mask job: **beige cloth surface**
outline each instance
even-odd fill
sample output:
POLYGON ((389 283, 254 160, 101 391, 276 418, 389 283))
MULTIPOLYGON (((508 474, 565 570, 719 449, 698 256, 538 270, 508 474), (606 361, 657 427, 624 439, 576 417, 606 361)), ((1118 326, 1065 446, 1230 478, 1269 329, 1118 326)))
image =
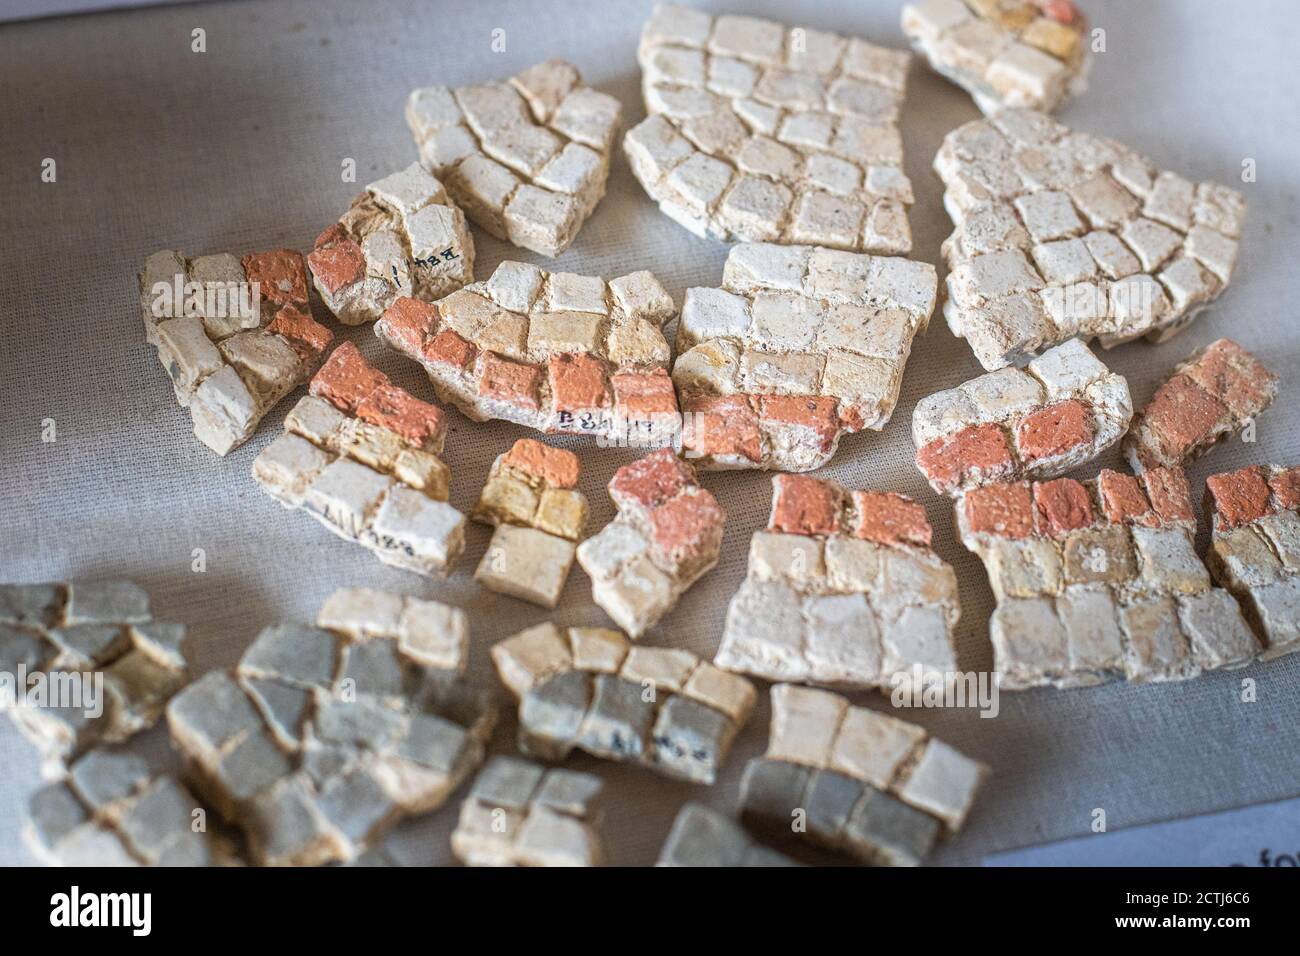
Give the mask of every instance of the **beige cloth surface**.
MULTIPOLYGON (((290 246, 305 250, 364 184, 416 158, 401 110, 410 88, 504 77, 548 56, 571 59, 591 84, 622 99, 628 126, 644 116, 634 48, 650 2, 590 0, 556 3, 287 0, 156 8, 0 27, 0 238, 0 410, 0 580, 26 582, 124 575, 150 590, 158 617, 189 623, 200 670, 231 664, 262 626, 312 616, 328 593, 342 584, 385 587, 461 605, 472 615, 472 675, 494 681, 487 650, 497 640, 548 617, 547 611, 481 590, 471 579, 490 529, 471 525, 466 553, 446 582, 394 570, 260 492, 248 473, 254 456, 277 435, 292 398, 272 411, 252 441, 221 460, 196 441, 142 332, 134 278, 146 254, 167 246, 193 254, 290 246), (40 181, 42 158, 57 160, 57 183, 40 181), (206 29, 207 53, 190 52, 193 28, 206 29), (356 159, 357 184, 341 181, 343 159, 356 159), (42 420, 56 421, 57 442, 41 443, 42 420), (193 549, 205 549, 207 572, 191 572, 193 549), (505 30, 505 52, 492 52, 493 30, 505 30)), ((1239 186, 1250 201, 1242 255, 1231 289, 1187 331, 1160 347, 1136 342, 1103 355, 1143 404, 1176 361, 1222 334, 1234 337, 1284 376, 1279 402, 1259 420, 1255 445, 1233 439, 1189 470, 1198 499, 1207 474, 1254 462, 1300 463, 1300 335, 1293 295, 1300 229, 1295 41, 1300 32, 1300 9, 1286 0, 1115 2, 1085 3, 1108 48, 1095 61, 1090 92, 1061 110, 1065 122, 1130 143, 1165 169, 1239 186), (1256 161, 1258 182, 1239 183, 1244 158, 1256 161)), ((1300 794, 1300 656, 1181 684, 1004 694, 997 719, 980 719, 974 710, 902 713, 994 769, 965 831, 935 854, 938 862, 975 862, 992 851, 1088 832, 1093 808, 1104 808, 1111 828, 1300 794), (1257 681, 1257 702, 1239 701, 1243 678, 1257 681)), ((993 602, 982 565, 957 542, 950 505, 930 491, 913 465, 909 417, 918 398, 978 374, 978 363, 938 317, 915 343, 896 413, 884 431, 848 437, 824 474, 851 486, 905 491, 926 504, 941 555, 958 570, 963 611, 958 645, 964 669, 990 668, 987 622, 993 602)), ((610 277, 648 267, 680 301, 686 287, 718 285, 727 247, 693 237, 658 212, 618 154, 606 196, 569 251, 551 262, 475 232, 482 278, 506 257, 610 277)), ((572 765, 598 771, 608 782, 607 847, 613 863, 652 863, 680 804, 694 798, 734 812, 741 767, 766 745, 765 698, 714 788, 695 788, 634 768, 575 756, 572 765)), ((744 576, 748 538, 767 518, 769 475, 725 472, 703 478, 729 513, 722 560, 644 640, 713 656, 729 599, 744 576)), ((929 164, 945 132, 978 115, 968 96, 916 64, 901 121, 917 201, 912 213, 916 257, 935 262, 950 226, 929 164)), ((810 3, 700 3, 715 12, 749 12, 903 47, 895 1, 810 3)), ((447 446, 454 505, 468 512, 494 457, 525 431, 503 423, 474 424, 455 412, 447 446)), ((30 862, 18 836, 27 799, 38 782, 36 752, 0 720, 0 863, 30 862)), ((410 862, 446 862, 459 794, 446 808, 396 830, 391 843, 410 862)), ((581 449, 594 530, 613 516, 604 487, 615 468, 636 456, 568 439, 558 443, 581 449)), ((369 326, 345 330, 330 324, 406 388, 432 399, 432 389, 414 364, 381 346, 369 326)), ((567 624, 606 622, 576 566, 554 620, 567 624)), ((513 751, 513 714, 494 737, 495 750, 513 751)), ((167 755, 158 730, 137 745, 167 755)), ((855 699, 888 708, 880 694, 855 699)), ((1121 467, 1117 450, 1099 464, 1121 467)))

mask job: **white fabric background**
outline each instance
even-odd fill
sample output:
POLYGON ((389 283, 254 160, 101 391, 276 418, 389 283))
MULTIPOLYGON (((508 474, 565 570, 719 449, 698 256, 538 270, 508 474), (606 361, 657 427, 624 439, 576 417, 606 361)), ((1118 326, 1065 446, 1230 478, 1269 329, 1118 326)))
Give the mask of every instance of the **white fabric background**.
MULTIPOLYGON (((248 473, 253 458, 280 431, 286 400, 249 443, 222 460, 197 443, 142 332, 134 278, 145 256, 159 248, 235 253, 287 245, 305 250, 363 185, 416 157, 401 110, 412 87, 499 78, 553 55, 573 60, 592 84, 621 98, 629 125, 644 116, 634 49, 649 0, 578 0, 562 3, 285 1, 220 3, 101 14, 0 27, 0 156, 2 263, 0 362, 0 580, 26 582, 126 575, 150 590, 158 615, 190 624, 200 670, 232 663, 261 626, 284 619, 311 619, 326 594, 342 584, 388 587, 459 604, 473 616, 471 673, 493 681, 487 648, 548 612, 477 588, 471 577, 490 531, 471 525, 466 553, 449 581, 435 582, 389 568, 260 492, 248 473), (190 52, 190 30, 207 29, 207 54, 190 52), (57 159, 58 183, 40 182, 42 158, 57 159), (356 158, 358 184, 340 181, 343 158, 356 158), (191 550, 206 549, 207 573, 191 573, 191 550), (44 418, 57 421, 57 443, 39 441, 44 418), (506 29, 506 52, 491 52, 492 29, 506 29)), ((1165 168, 1236 185, 1244 156, 1257 160, 1242 257, 1231 289, 1187 331, 1161 347, 1136 342, 1105 355, 1143 404, 1176 361, 1221 334, 1236 338, 1284 375, 1280 401, 1261 418, 1255 446, 1233 440, 1190 469, 1197 498, 1206 474, 1256 461, 1299 462, 1300 342, 1293 289, 1298 244, 1296 6, 1288 1, 1086 3, 1107 38, 1087 95, 1063 108, 1064 121, 1132 144, 1165 168)), ((1087 832, 1093 808, 1105 808, 1111 828, 1300 794, 1300 656, 1177 685, 1004 694, 999 718, 981 721, 973 711, 914 711, 910 717, 995 770, 964 833, 935 855, 939 862, 974 862, 989 852, 1087 832), (1258 703, 1238 702, 1243 675, 1258 680, 1258 703)), ((958 641, 964 668, 988 669, 991 595, 981 563, 956 542, 950 506, 927 488, 911 463, 910 416, 917 399, 981 371, 939 316, 916 342, 894 418, 884 431, 849 437, 825 474, 849 485, 906 491, 926 504, 941 554, 957 568, 964 612, 958 641)), ((693 237, 657 212, 618 155, 607 195, 568 253, 551 263, 475 232, 482 277, 507 257, 609 277, 649 267, 679 300, 687 286, 719 284, 726 247, 693 237)), ((575 756, 573 766, 596 769, 609 783, 606 841, 614 863, 651 863, 682 801, 696 798, 732 812, 741 767, 766 744, 765 701, 740 739, 718 785, 699 789, 632 768, 575 756)), ((723 560, 646 639, 712 656, 728 601, 743 577, 748 538, 766 520, 770 478, 756 472, 705 476, 729 514, 723 560)), ((945 132, 978 115, 968 97, 917 64, 901 120, 915 190, 915 256, 934 262, 950 228, 929 163, 945 132)), ((763 15, 903 46, 896 2, 796 4, 733 0, 700 6, 763 15)), ((491 463, 523 430, 499 422, 476 426, 455 413, 447 451, 455 506, 469 510, 491 463)), ((0 864, 31 861, 18 839, 24 805, 37 780, 35 751, 0 720, 0 864)), ((446 861, 456 802, 397 831, 393 842, 409 861, 446 861)), ((629 453, 586 447, 583 484, 598 528, 613 514, 603 486, 629 453)), ((433 391, 414 364, 382 348, 369 326, 342 332, 404 386, 429 399, 433 391)), ((577 567, 554 619, 566 624, 603 622, 577 567)), ((508 715, 493 744, 512 751, 514 719, 508 715)), ((157 731, 138 745, 166 757, 165 735, 157 731)), ((857 699, 887 708, 880 694, 857 699)))

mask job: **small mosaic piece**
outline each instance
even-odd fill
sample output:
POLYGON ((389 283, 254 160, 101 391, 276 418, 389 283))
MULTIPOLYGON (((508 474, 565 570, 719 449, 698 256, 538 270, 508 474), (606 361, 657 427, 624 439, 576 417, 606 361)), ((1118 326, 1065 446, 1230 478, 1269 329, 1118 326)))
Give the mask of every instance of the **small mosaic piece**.
POLYGON ((458 859, 470 866, 549 866, 590 867, 602 865, 604 853, 598 829, 603 782, 596 775, 557 768, 548 768, 521 758, 498 756, 489 760, 480 772, 460 810, 459 822, 451 837, 452 849, 458 859))
POLYGON ((1084 93, 1089 60, 1087 21, 1071 0, 925 0, 903 6, 901 27, 911 43, 936 71, 967 91, 984 114, 992 114, 1004 107, 1025 107, 1051 112, 1068 97, 1084 93))
POLYGON ((751 541, 747 577, 729 606, 722 640, 714 662, 720 667, 775 681, 798 681, 854 687, 894 687, 916 674, 950 674, 958 670, 954 631, 960 612, 955 572, 930 549, 931 529, 924 508, 904 495, 876 491, 848 490, 833 482, 804 476, 780 475, 773 478, 773 503, 767 530, 757 532, 751 541))
POLYGON ((355 325, 376 320, 399 296, 413 297, 426 301, 438 299, 473 281, 474 245, 462 211, 449 199, 441 183, 416 163, 367 186, 340 219, 316 239, 313 252, 306 256, 315 287, 330 311, 344 324, 355 325))
POLYGON ((673 300, 650 272, 636 272, 606 282, 599 277, 546 271, 531 265, 507 260, 484 282, 474 284, 432 304, 400 297, 376 325, 376 332, 388 345, 420 363, 428 375, 440 401, 454 405, 474 421, 502 419, 542 431, 572 433, 651 447, 673 443, 679 429, 676 397, 668 375, 669 347, 661 328, 677 315, 673 300))
POLYGON ((618 510, 615 519, 577 548, 577 559, 592 581, 592 599, 633 639, 639 638, 676 605, 682 594, 718 562, 726 514, 712 494, 699 485, 693 468, 666 447, 617 470, 609 484, 609 493, 618 510))
POLYGON ((350 341, 339 347, 311 382, 309 395, 300 400, 285 419, 285 433, 265 448, 253 463, 252 472, 259 485, 288 508, 302 508, 339 537, 362 544, 386 564, 429 576, 444 576, 463 549, 465 517, 448 503, 449 470, 439 457, 447 428, 444 411, 398 388, 363 358, 350 341))
POLYGON ((913 866, 921 864, 942 833, 955 834, 964 824, 988 768, 928 735, 923 728, 866 708, 852 706, 841 696, 820 690, 779 683, 771 689, 772 719, 767 753, 748 762, 741 782, 740 815, 746 826, 780 840, 801 840, 872 865, 913 866))
POLYGON ((1255 658, 1260 648, 1229 592, 1211 585, 1210 575, 1193 547, 1196 527, 1187 480, 1179 469, 1154 468, 1136 477, 1105 469, 1088 483, 1062 477, 1051 481, 997 483, 970 490, 956 500, 957 519, 963 543, 984 560, 998 604, 989 623, 995 664, 1003 689, 1013 690, 1045 685, 1076 688, 1122 678, 1137 683, 1183 680, 1211 670, 1244 665, 1255 658))
POLYGON ((412 91, 404 110, 423 164, 445 184, 451 196, 470 219, 494 237, 550 257, 565 252, 605 192, 612 146, 622 110, 617 99, 585 85, 577 69, 563 60, 552 59, 529 68, 505 81, 453 88, 438 85, 412 91))
POLYGON ((1219 339, 1179 365, 1139 413, 1124 441, 1124 448, 1134 472, 1150 467, 1180 467, 1210 450, 1217 442, 1238 431, 1272 404, 1278 389, 1278 377, 1251 354, 1229 339, 1219 339))
POLYGON ((719 812, 703 805, 691 802, 682 807, 662 848, 656 866, 661 867, 721 867, 798 866, 795 861, 756 842, 741 825, 719 812))
POLYGON ((1238 597, 1248 620, 1264 646, 1259 659, 1268 660, 1300 650, 1300 467, 1253 466, 1208 477, 1206 503, 1214 533, 1206 560, 1216 580, 1238 597))
POLYGON ((918 402, 913 413, 913 440, 917 449, 916 463, 936 492, 949 495, 992 481, 1054 478, 1097 457, 1123 437, 1134 412, 1127 379, 1108 370, 1081 341, 1074 339, 1046 351, 1023 369, 1005 368, 986 373, 952 389, 935 393, 918 402))
POLYGON ((1246 203, 1240 192, 1212 182, 1195 183, 1154 166, 1149 160, 1114 140, 1074 131, 1041 112, 1009 108, 987 119, 967 123, 947 135, 933 164, 945 186, 945 205, 956 227, 942 248, 949 267, 944 315, 954 335, 965 338, 986 370, 1017 364, 1043 349, 1075 337, 1099 340, 1104 348, 1143 337, 1160 343, 1183 329, 1228 287, 1236 261, 1246 203))
POLYGON ((580 470, 579 457, 570 451, 554 448, 534 439, 518 439, 509 451, 496 458, 471 518, 496 527, 492 538, 474 578, 487 589, 519 598, 550 609, 556 606, 569 574, 588 513, 587 499, 576 487, 580 470))
POLYGON ((0 672, 13 682, 7 688, 0 682, 0 706, 41 753, 46 778, 61 776, 69 762, 94 745, 120 742, 156 724, 168 699, 188 681, 188 670, 183 649, 186 626, 153 620, 147 593, 129 580, 15 585, 0 585, 0 672))
POLYGON ((149 256, 139 277, 141 306, 147 338, 172 382, 177 402, 191 413, 195 437, 222 457, 249 439, 266 413, 290 392, 310 378, 333 343, 333 334, 313 319, 308 302, 307 271, 300 252, 280 249, 238 257, 225 253, 186 259, 179 251, 165 250, 149 256))
POLYGON ((677 334, 677 358, 672 372, 685 422, 682 439, 683 451, 705 469, 748 468, 807 472, 830 461, 843 434, 884 428, 894 409, 914 336, 926 328, 935 304, 937 280, 933 266, 900 258, 879 257, 815 247, 756 244, 733 246, 727 258, 721 288, 688 289, 677 334))
POLYGON ((76 867, 195 866, 234 865, 233 849, 207 827, 206 809, 179 780, 168 774, 155 774, 141 758, 109 748, 95 748, 76 760, 65 779, 42 788, 31 798, 24 837, 32 852, 46 865, 76 867))
POLYGON ((684 650, 631 645, 619 631, 579 626, 562 630, 548 621, 497 643, 490 651, 500 679, 519 700, 519 745, 521 752, 547 760, 562 760, 575 749, 606 759, 641 764, 660 773, 694 783, 711 784, 727 756, 734 737, 751 712, 756 695, 753 686, 745 679, 721 670, 684 650))
POLYGON ((664 213, 697 235, 733 241, 797 243, 890 255, 907 254, 913 243, 906 212, 913 201, 912 185, 903 170, 903 150, 898 121, 911 54, 835 34, 743 16, 712 16, 686 8, 659 4, 643 29, 639 52, 648 117, 626 135, 623 146, 635 176, 664 213))
POLYGON ((259 865, 314 865, 355 861, 398 819, 435 810, 481 762, 496 716, 492 695, 463 681, 468 629, 465 613, 442 604, 373 589, 345 588, 335 592, 321 608, 316 626, 290 623, 265 628, 230 672, 212 671, 173 698, 167 712, 173 742, 185 757, 188 783, 220 816, 246 832, 252 861, 259 865))

